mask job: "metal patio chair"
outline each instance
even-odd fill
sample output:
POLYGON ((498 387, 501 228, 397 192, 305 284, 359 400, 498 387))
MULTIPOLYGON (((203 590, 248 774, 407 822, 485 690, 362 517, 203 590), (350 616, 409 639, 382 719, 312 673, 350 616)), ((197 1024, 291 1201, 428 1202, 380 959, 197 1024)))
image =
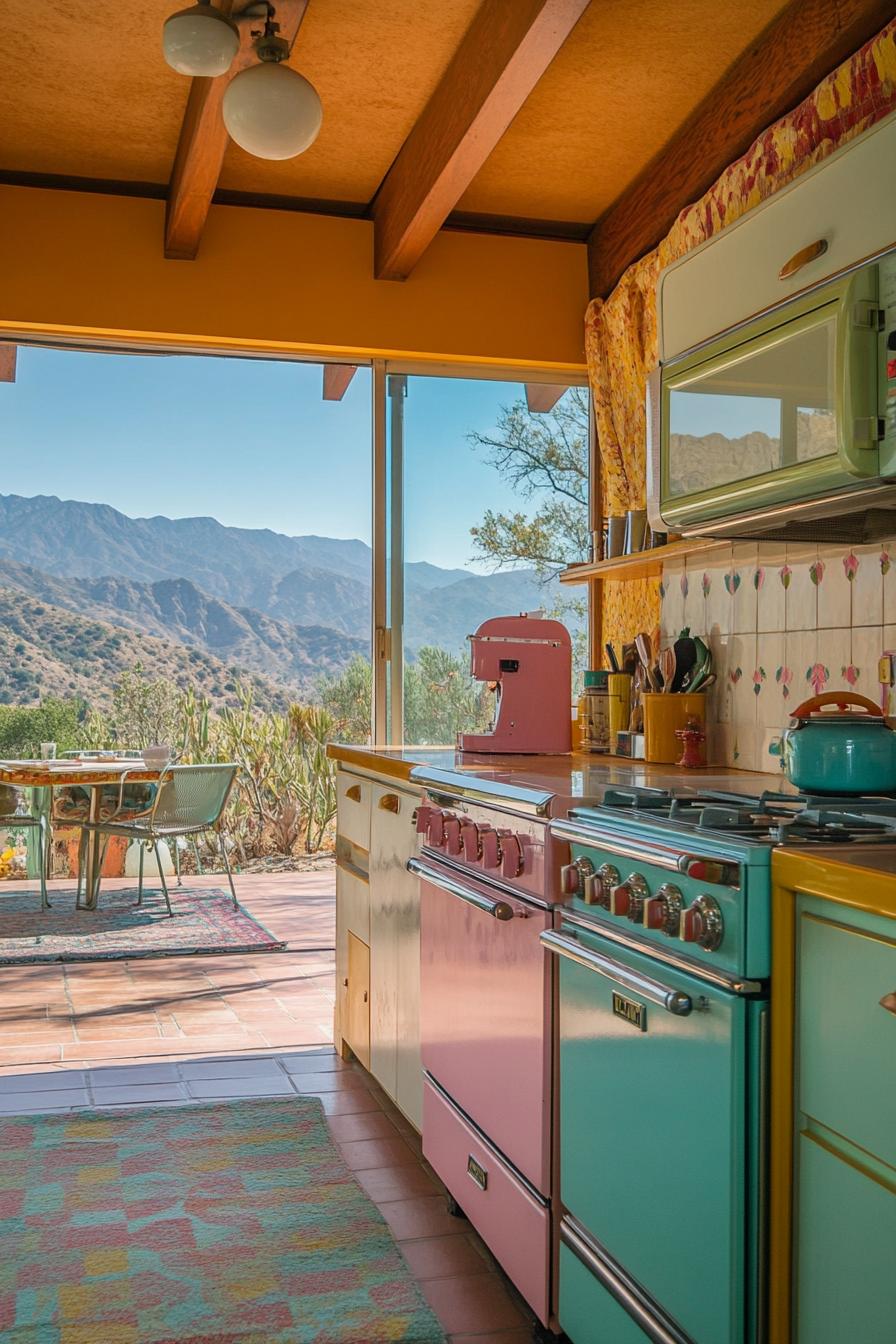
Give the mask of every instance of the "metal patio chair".
POLYGON ((46 880, 47 855, 49 849, 47 820, 41 812, 33 813, 20 811, 24 798, 23 792, 14 785, 0 785, 0 830, 36 829, 38 844, 38 872, 41 894, 41 910, 52 908, 48 899, 46 880))
MULTIPOLYGON (((154 851, 169 917, 172 913, 168 888, 159 851, 159 842, 184 836, 195 836, 215 828, 225 808, 239 767, 235 763, 167 766, 161 773, 152 805, 135 814, 126 804, 126 792, 129 772, 123 773, 119 788, 119 807, 108 817, 82 824, 78 885, 79 899, 87 845, 94 834, 103 838, 96 879, 98 896, 103 857, 110 837, 119 836, 140 842, 138 905, 142 904, 144 856, 146 849, 154 851)), ((235 910, 238 904, 224 838, 219 829, 218 834, 221 852, 235 910)))

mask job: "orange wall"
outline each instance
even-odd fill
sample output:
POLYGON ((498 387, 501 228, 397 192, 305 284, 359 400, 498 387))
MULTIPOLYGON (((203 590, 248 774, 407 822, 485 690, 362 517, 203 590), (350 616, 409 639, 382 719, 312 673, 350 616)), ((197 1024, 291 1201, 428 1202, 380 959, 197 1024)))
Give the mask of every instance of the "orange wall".
POLYGON ((221 205, 212 209, 197 261, 166 261, 162 254, 164 203, 152 200, 0 185, 0 334, 74 334, 176 341, 221 348, 259 345, 272 351, 443 359, 583 369, 583 316, 588 297, 586 247, 579 244, 448 232, 440 234, 407 282, 379 282, 372 280, 372 226, 370 222, 221 205))

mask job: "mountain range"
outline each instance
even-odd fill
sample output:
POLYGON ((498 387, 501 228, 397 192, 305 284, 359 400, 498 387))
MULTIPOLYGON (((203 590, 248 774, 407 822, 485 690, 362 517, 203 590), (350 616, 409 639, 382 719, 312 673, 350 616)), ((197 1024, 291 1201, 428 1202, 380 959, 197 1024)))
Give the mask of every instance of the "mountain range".
MULTIPOLYGON (((226 527, 212 518, 131 518, 107 505, 61 500, 52 496, 25 497, 0 495, 0 618, 8 618, 19 593, 54 615, 34 622, 46 635, 32 651, 36 661, 58 662, 52 629, 67 647, 76 636, 73 617, 110 631, 128 632, 126 644, 133 660, 135 641, 149 641, 145 663, 151 667, 165 645, 164 661, 177 680, 192 672, 199 652, 208 660, 208 678, 221 687, 238 671, 254 675, 263 701, 310 693, 321 674, 339 672, 356 653, 370 654, 371 551, 364 542, 316 536, 291 537, 268 530, 226 527)), ((411 657, 428 642, 461 654, 467 634, 489 616, 551 605, 557 598, 557 583, 543 584, 531 569, 484 575, 415 562, 405 565, 405 647, 411 657)), ((19 698, 14 687, 0 678, 0 699, 19 698)), ((51 681, 71 681, 71 660, 62 660, 67 671, 51 681)))

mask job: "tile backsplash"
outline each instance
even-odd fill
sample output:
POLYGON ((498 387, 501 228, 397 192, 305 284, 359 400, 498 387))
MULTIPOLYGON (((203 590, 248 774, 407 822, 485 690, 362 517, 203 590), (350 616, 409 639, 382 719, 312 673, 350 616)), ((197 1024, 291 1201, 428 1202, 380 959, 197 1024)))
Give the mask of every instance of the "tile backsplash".
POLYGON ((672 643, 684 626, 708 640, 718 680, 707 694, 710 757, 714 762, 776 774, 781 770, 781 736, 794 707, 814 693, 848 687, 887 707, 877 669, 882 652, 896 649, 896 538, 889 542, 861 546, 735 542, 720 549, 665 563, 661 587, 661 632, 663 645, 672 643))

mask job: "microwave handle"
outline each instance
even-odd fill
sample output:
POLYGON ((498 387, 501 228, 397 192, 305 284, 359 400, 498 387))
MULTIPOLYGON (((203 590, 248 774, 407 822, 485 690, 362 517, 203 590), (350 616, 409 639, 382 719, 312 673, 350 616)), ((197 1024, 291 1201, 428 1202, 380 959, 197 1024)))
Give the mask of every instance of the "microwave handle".
MULTIPOLYGON (((876 477, 879 473, 878 445, 882 434, 878 416, 877 389, 879 350, 879 310, 874 294, 860 292, 860 286, 867 285, 868 269, 858 272, 846 289, 840 301, 837 325, 836 389, 838 453, 843 470, 853 477, 876 477)), ((870 268, 870 273, 876 275, 876 268, 870 268)))
POLYGON ((662 367, 658 365, 647 375, 645 415, 646 423, 646 507, 648 524, 654 533, 666 531, 667 526, 661 514, 662 482, 661 468, 662 462, 661 452, 662 436, 661 413, 662 367))

